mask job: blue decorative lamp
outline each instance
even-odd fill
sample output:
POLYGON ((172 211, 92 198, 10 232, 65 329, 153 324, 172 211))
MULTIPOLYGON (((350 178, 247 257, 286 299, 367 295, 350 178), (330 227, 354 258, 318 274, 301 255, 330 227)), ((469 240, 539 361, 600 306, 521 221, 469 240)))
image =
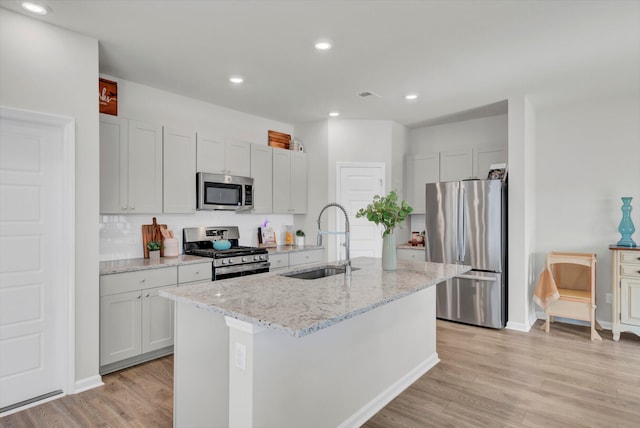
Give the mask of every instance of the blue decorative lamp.
POLYGON ((618 246, 625 247, 635 247, 636 245, 631 236, 635 232, 635 228, 632 221, 631 217, 631 213, 632 209, 631 204, 632 197, 621 197, 623 204, 621 208, 622 214, 622 218, 618 228, 618 230, 621 235, 621 239, 617 243, 618 246))

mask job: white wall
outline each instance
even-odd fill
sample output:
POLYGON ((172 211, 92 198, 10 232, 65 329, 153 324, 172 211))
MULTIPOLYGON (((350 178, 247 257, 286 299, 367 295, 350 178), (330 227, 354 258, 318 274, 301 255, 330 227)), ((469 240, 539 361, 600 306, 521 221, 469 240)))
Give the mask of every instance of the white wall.
MULTIPOLYGON (((184 130, 201 133, 225 140, 232 139, 267 145, 268 141, 267 132, 271 130, 292 134, 293 128, 291 124, 275 121, 244 113, 114 77, 105 75, 104 77, 118 82, 118 116, 151 122, 184 130)), ((182 246, 182 231, 183 227, 208 226, 238 226, 240 230, 240 245, 257 245, 257 228, 268 218, 275 231, 282 231, 284 225, 294 225, 294 215, 280 214, 239 214, 223 211, 201 211, 194 214, 155 214, 158 224, 167 224, 168 228, 174 231, 182 246)), ((153 214, 100 216, 100 261, 143 257, 141 224, 152 224, 153 214)), ((278 242, 282 241, 278 233, 278 242)))
POLYGON ((640 246, 640 89, 631 87, 627 96, 589 100, 574 103, 537 107, 536 112, 537 129, 536 134, 536 184, 537 188, 536 207, 537 231, 535 252, 536 266, 542 267, 547 251, 567 251, 592 252, 597 254, 597 305, 596 318, 606 324, 611 322, 611 305, 606 303, 606 294, 611 292, 611 258, 608 246, 617 242, 620 238, 617 228, 621 218, 621 196, 632 196, 632 219, 637 231, 631 238, 640 246))
POLYGON ((98 231, 97 224, 99 201, 99 136, 97 90, 98 86, 98 44, 96 40, 49 25, 0 8, 0 103, 5 106, 71 117, 75 119, 76 188, 75 193, 76 204, 75 215, 76 240, 75 273, 75 312, 76 328, 75 375, 76 383, 89 382, 98 375, 98 231))

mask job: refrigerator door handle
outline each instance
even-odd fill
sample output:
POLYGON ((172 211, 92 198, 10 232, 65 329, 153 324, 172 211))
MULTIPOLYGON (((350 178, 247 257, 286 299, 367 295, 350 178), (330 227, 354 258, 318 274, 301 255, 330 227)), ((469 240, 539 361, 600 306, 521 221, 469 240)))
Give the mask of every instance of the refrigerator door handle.
POLYGON ((465 191, 463 186, 461 185, 459 189, 458 217, 457 240, 457 253, 458 261, 463 262, 466 256, 466 233, 465 210, 465 191))
POLYGON ((494 282, 498 280, 494 277, 481 276, 473 275, 466 275, 462 274, 464 275, 458 275, 453 278, 469 279, 479 281, 483 281, 494 282))

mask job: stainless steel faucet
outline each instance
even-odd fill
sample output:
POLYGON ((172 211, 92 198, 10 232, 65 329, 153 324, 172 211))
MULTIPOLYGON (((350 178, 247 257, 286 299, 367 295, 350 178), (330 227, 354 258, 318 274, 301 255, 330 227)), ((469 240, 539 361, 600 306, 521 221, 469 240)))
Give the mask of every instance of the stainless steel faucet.
POLYGON ((317 245, 322 247, 322 235, 327 235, 331 234, 336 235, 345 235, 345 241, 345 275, 351 277, 350 245, 350 225, 348 215, 344 207, 338 203, 332 202, 323 207, 319 215, 317 220, 318 228, 317 245), (344 232, 340 232, 336 231, 335 232, 325 231, 323 232, 321 229, 321 217, 324 211, 331 206, 334 206, 340 209, 343 213, 345 217, 345 228, 344 232))

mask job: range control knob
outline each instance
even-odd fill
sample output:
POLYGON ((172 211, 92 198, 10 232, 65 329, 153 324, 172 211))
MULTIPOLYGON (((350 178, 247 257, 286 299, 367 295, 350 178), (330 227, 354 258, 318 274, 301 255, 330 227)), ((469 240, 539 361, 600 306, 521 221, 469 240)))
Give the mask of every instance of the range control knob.
POLYGON ((247 257, 242 257, 242 262, 247 262, 247 257))
POLYGON ((227 263, 227 261, 228 260, 224 259, 221 261, 221 265, 222 263, 223 265, 227 263))
POLYGON ((233 259, 231 258, 228 259, 228 264, 232 264, 233 263, 233 259))
POLYGON ((253 260, 259 260, 260 258, 260 256, 256 255, 253 257, 253 260))
POLYGON ((266 256, 265 255, 261 255, 260 258, 262 260, 266 260, 266 256))

